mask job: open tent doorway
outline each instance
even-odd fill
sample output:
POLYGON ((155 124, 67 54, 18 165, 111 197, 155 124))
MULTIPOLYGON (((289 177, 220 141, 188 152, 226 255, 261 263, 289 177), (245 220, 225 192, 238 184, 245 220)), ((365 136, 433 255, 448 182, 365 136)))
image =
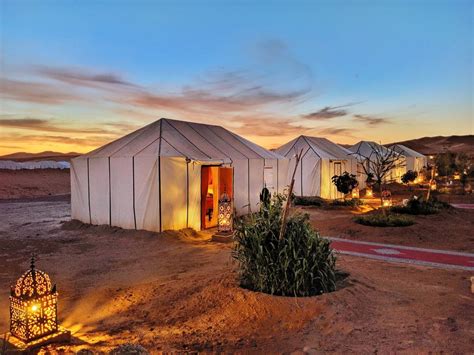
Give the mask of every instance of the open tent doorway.
POLYGON ((342 175, 343 170, 342 169, 342 162, 336 161, 337 162, 329 161, 331 162, 329 163, 333 165, 332 173, 329 178, 329 180, 331 184, 331 199, 337 199, 342 198, 345 196, 343 194, 338 191, 336 185, 335 186, 333 182, 332 184, 332 177, 334 176, 338 176, 342 175))
POLYGON ((229 198, 233 201, 233 167, 207 166, 202 166, 201 173, 201 229, 216 227, 218 223, 218 202, 220 197, 225 193, 227 194, 229 198))

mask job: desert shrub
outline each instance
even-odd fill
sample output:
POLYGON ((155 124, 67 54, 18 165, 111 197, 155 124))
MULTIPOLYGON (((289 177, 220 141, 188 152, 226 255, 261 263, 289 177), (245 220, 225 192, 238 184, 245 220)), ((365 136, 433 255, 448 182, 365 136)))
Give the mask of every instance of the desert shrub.
POLYGON ((439 213, 443 209, 450 208, 450 205, 447 203, 439 200, 435 198, 431 198, 429 201, 424 201, 422 197, 418 197, 414 196, 407 201, 405 205, 399 206, 395 206, 391 207, 391 211, 396 213, 416 215, 426 215, 439 213))
POLYGON ((304 206, 327 207, 331 207, 331 206, 335 207, 344 206, 354 207, 359 206, 363 204, 362 200, 356 198, 352 199, 343 200, 339 199, 333 200, 327 200, 320 197, 314 196, 296 196, 293 201, 295 205, 304 206))
POLYGON ((355 175, 345 172, 341 175, 335 175, 332 177, 332 181, 335 186, 336 186, 337 190, 345 195, 346 195, 351 192, 352 192, 352 190, 358 186, 358 182, 355 175))
POLYGON ((354 199, 342 200, 333 200, 330 204, 333 206, 345 206, 354 207, 362 205, 363 203, 360 199, 356 198, 352 198, 354 199))
POLYGON ((267 209, 242 218, 236 222, 235 244, 232 255, 239 265, 239 274, 241 286, 252 290, 276 295, 291 296, 311 296, 334 291, 336 279, 335 266, 336 260, 328 240, 321 238, 310 225, 308 214, 296 214, 288 217, 284 238, 279 240, 284 198, 280 195, 275 195, 267 209))
POLYGON ((144 347, 138 344, 135 344, 127 343, 118 346, 111 350, 110 353, 112 355, 129 354, 144 355, 148 355, 149 353, 144 347))
POLYGON ((402 175, 401 180, 404 184, 409 184, 410 182, 414 182, 418 176, 418 173, 415 171, 409 170, 404 174, 402 175))
POLYGON ((306 206, 322 206, 326 204, 326 201, 320 197, 314 196, 295 196, 292 201, 295 205, 306 206))
POLYGON ((385 215, 385 214, 376 213, 374 214, 369 214, 356 217, 354 219, 355 222, 363 225, 379 227, 400 227, 413 225, 414 221, 404 216, 393 214, 389 214, 385 215))

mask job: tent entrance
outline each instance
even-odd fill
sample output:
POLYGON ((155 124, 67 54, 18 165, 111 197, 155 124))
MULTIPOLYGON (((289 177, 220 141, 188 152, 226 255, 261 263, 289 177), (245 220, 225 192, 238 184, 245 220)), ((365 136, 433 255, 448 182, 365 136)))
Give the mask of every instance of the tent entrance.
POLYGON ((205 229, 215 227, 217 226, 218 218, 218 202, 224 191, 233 200, 233 167, 207 166, 202 166, 201 171, 201 229, 205 229))
POLYGON ((342 163, 340 162, 333 162, 333 172, 329 180, 332 188, 331 193, 331 198, 334 199, 343 198, 344 196, 343 194, 338 191, 337 192, 337 188, 332 182, 332 176, 336 175, 339 176, 342 174, 342 163))

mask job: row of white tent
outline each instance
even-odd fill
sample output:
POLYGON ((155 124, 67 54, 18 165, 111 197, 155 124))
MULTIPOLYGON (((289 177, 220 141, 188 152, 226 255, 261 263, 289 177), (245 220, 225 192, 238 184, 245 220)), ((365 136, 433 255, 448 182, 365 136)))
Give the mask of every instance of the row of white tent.
MULTIPOLYGON (((163 118, 102 147, 71 160, 71 192, 72 218, 91 224, 105 224, 131 229, 143 229, 158 232, 169 229, 191 228, 198 230, 204 229, 214 212, 212 199, 216 200, 224 190, 231 195, 236 213, 242 215, 258 208, 260 190, 265 186, 272 192, 283 192, 289 184, 295 164, 295 155, 302 151, 302 159, 295 176, 295 194, 303 196, 319 196, 332 199, 342 197, 331 182, 331 177, 346 171, 356 175, 362 185, 365 179, 359 171, 360 157, 356 153, 377 143, 361 142, 357 145, 346 149, 324 138, 301 136, 282 146, 274 152, 265 149, 222 127, 167 119, 163 118), (232 182, 218 177, 226 175, 224 168, 232 168, 232 182), (228 186, 221 186, 225 180, 228 186)), ((404 157, 407 167, 413 153, 405 147, 397 147, 408 153, 404 157)), ((414 166, 418 169, 426 163, 415 160, 426 159, 416 153, 414 166)), ((392 179, 397 180, 406 168, 393 172, 392 179)))
POLYGON ((11 170, 23 170, 46 169, 70 169, 70 163, 66 161, 52 161, 50 160, 38 161, 18 162, 10 160, 0 160, 0 169, 11 170))

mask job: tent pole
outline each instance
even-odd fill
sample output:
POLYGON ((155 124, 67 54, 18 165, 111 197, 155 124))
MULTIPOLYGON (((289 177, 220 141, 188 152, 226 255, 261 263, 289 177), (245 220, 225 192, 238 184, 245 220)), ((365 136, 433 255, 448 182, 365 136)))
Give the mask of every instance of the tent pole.
POLYGON ((162 209, 161 211, 162 206, 161 185, 162 180, 161 177, 161 148, 163 136, 162 135, 162 125, 163 119, 161 119, 160 122, 160 132, 159 137, 160 137, 158 153, 158 174, 159 182, 158 186, 159 192, 159 212, 160 234, 162 231, 162 209))
POLYGON ((108 157, 108 164, 109 182, 109 218, 109 226, 111 226, 111 216, 112 218, 111 208, 112 204, 111 203, 111 166, 110 157, 108 157))
POLYGON ((186 223, 186 227, 189 228, 189 160, 190 159, 186 158, 186 200, 187 198, 186 205, 187 214, 186 223))
POLYGON ((132 186, 133 200, 132 198, 133 204, 133 208, 134 226, 135 230, 137 230, 136 216, 135 199, 135 164, 134 155, 132 158, 132 186))
POLYGON ((248 212, 250 215, 251 211, 250 194, 250 160, 251 159, 247 158, 248 162, 248 212))
POLYGON ((92 224, 91 219, 91 211, 90 194, 90 167, 89 158, 87 158, 87 177, 88 195, 88 201, 89 219, 89 224, 92 224))
POLYGON ((160 229, 160 234, 162 231, 162 203, 161 184, 161 156, 158 156, 158 168, 159 184, 158 189, 159 187, 159 211, 160 229))

